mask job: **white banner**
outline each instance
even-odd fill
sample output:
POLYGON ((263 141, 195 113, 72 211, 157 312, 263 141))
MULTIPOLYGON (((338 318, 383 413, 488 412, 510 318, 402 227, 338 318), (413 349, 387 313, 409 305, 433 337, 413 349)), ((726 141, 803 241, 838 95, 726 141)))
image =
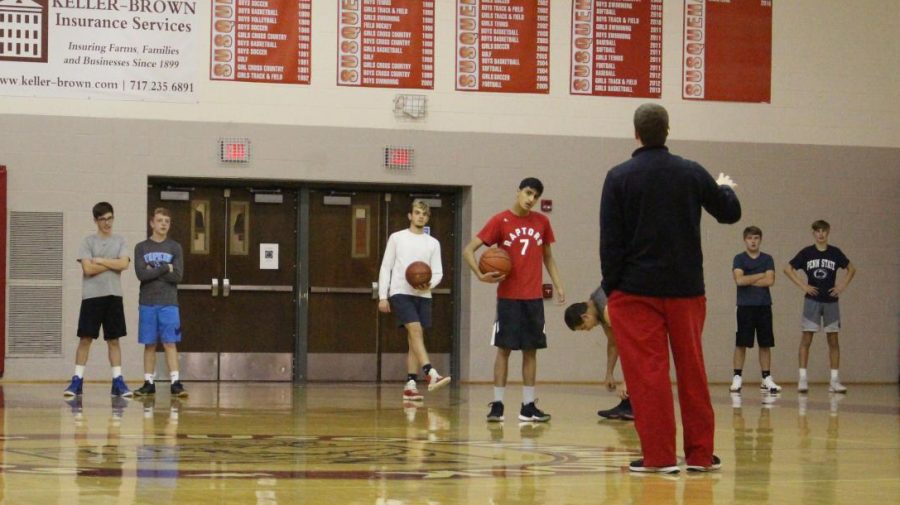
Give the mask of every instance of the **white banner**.
POLYGON ((162 101, 171 102, 196 102, 197 50, 197 2, 180 0, 0 0, 0 94, 22 96, 162 101))

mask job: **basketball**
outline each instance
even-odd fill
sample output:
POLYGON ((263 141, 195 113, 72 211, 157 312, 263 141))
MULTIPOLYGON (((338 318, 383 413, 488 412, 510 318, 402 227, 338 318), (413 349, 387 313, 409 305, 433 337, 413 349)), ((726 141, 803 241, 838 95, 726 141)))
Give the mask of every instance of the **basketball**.
POLYGON ((479 260, 479 270, 483 273, 497 272, 503 275, 508 275, 512 267, 511 258, 505 250, 494 247, 490 247, 481 256, 479 260))
POLYGON ((405 271, 405 276, 408 283, 414 287, 429 283, 432 277, 432 272, 429 264, 422 261, 417 261, 410 264, 405 271))

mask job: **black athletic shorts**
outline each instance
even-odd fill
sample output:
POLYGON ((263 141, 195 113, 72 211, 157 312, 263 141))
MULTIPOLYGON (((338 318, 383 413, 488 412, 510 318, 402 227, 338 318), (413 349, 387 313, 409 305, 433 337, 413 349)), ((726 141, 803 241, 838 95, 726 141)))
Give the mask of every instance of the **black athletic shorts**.
POLYGON ((113 340, 127 335, 122 297, 110 295, 107 296, 83 299, 81 305, 78 325, 77 336, 99 338, 101 326, 102 326, 104 340, 113 340))
POLYGON ((399 327, 410 323, 419 322, 423 328, 430 328, 432 324, 432 299, 419 296, 400 294, 391 296, 388 300, 399 327))
POLYGON ((736 346, 750 348, 754 347, 754 335, 755 335, 760 347, 767 348, 774 347, 774 341, 772 311, 770 305, 762 306, 737 306, 737 321, 736 346))
POLYGON ((497 316, 494 326, 491 345, 502 348, 516 350, 543 349, 547 347, 547 341, 545 333, 544 304, 543 299, 522 300, 501 298, 497 300, 497 316))

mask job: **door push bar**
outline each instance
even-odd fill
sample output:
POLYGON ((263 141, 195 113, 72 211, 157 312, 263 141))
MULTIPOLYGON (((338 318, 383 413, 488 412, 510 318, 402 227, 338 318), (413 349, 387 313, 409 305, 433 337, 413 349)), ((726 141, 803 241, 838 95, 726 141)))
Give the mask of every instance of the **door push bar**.
MULTIPOLYGON (((230 279, 224 277, 221 281, 221 297, 228 297, 232 291, 257 292, 293 292, 293 286, 287 285, 231 285, 230 279)), ((189 291, 210 291, 212 297, 218 297, 220 293, 220 280, 214 277, 209 285, 203 284, 182 284, 178 286, 178 290, 189 291)))

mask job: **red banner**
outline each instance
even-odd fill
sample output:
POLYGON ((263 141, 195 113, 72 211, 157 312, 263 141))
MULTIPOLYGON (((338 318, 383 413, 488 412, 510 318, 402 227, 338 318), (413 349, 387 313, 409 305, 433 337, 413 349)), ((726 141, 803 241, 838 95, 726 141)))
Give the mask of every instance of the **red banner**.
POLYGON ((434 41, 434 0, 340 0, 339 5, 337 84, 344 86, 433 89, 434 41))
POLYGON ((549 90, 549 62, 550 0, 457 0, 456 21, 456 89, 464 91, 479 91, 548 94, 549 90))
POLYGON ((660 98, 662 82, 662 54, 663 0, 626 0, 610 1, 588 0, 573 0, 571 40, 570 94, 587 95, 660 98))
POLYGON ((772 0, 684 0, 683 79, 682 91, 684 99, 717 101, 771 103, 772 0))
POLYGON ((211 58, 210 77, 214 80, 295 84, 309 84, 311 59, 311 0, 214 0, 211 9, 211 58))
MULTIPOLYGON (((7 256, 7 171, 6 166, 0 165, 0 378, 2 378, 5 371, 6 327, 6 316, 7 308, 6 297, 7 277, 6 279, 7 266, 6 262, 7 256)), ((2 386, 0 386, 0 408, 2 408, 2 386)))

